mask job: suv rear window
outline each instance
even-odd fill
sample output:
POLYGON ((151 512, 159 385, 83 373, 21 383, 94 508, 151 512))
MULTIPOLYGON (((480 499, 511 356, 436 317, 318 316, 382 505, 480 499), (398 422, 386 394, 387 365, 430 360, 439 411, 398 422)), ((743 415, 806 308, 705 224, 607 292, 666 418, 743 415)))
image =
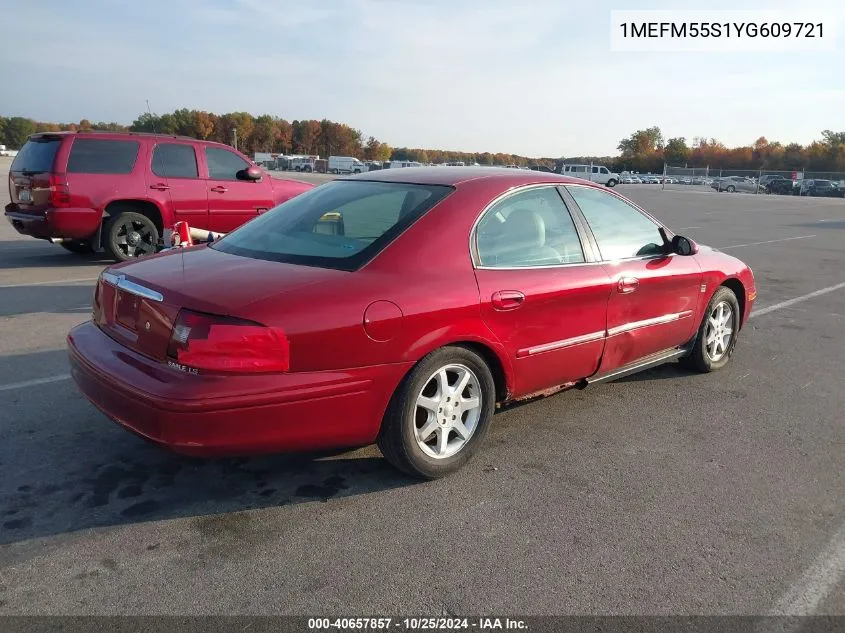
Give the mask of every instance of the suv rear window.
POLYGON ((452 191, 452 187, 363 181, 334 181, 303 193, 244 225, 211 246, 220 251, 252 258, 354 271, 379 253, 404 230, 452 191))
POLYGON ((139 149, 138 141, 101 139, 78 138, 74 140, 68 160, 67 173, 103 174, 129 174, 134 167, 139 149))
POLYGON ((52 171, 56 153, 61 143, 61 139, 54 137, 42 137, 28 140, 17 154, 10 168, 10 171, 33 173, 40 173, 52 171))

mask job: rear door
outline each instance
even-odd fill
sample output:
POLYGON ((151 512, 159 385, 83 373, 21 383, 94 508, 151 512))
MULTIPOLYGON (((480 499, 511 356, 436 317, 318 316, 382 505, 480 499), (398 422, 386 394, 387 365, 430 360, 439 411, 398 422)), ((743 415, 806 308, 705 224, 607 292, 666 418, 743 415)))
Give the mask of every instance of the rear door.
POLYGON ((9 173, 9 185, 11 204, 6 210, 28 214, 39 214, 50 206, 50 177, 54 170, 55 159, 63 138, 57 135, 37 135, 30 138, 19 151, 11 165, 9 173))
POLYGON ((147 175, 148 192, 151 198, 157 201, 161 209, 170 209, 172 217, 164 216, 165 228, 172 222, 187 221, 190 226, 203 229, 208 228, 208 199, 205 181, 199 177, 199 169, 194 145, 177 141, 158 142, 152 150, 151 168, 147 175))
POLYGON ((218 147, 204 147, 204 153, 208 175, 206 183, 208 192, 210 229, 217 232, 227 233, 260 214, 275 206, 271 184, 267 175, 256 181, 243 180, 238 177, 238 173, 248 168, 250 164, 234 152, 218 147))
POLYGON ((698 326, 697 316, 702 295, 703 274, 695 256, 665 255, 658 224, 646 214, 622 198, 607 190, 589 186, 567 185, 566 190, 583 215, 595 240, 603 268, 610 279, 611 289, 607 310, 607 341, 600 372, 609 371, 649 355, 683 345, 691 340, 698 326))
POLYGON ((506 348, 515 369, 515 395, 522 396, 590 376, 597 371, 604 346, 607 303, 611 292, 610 279, 601 265, 594 263, 591 249, 583 244, 584 229, 571 216, 556 186, 522 188, 494 204, 479 220, 473 239, 475 273, 480 292, 482 319, 506 348))

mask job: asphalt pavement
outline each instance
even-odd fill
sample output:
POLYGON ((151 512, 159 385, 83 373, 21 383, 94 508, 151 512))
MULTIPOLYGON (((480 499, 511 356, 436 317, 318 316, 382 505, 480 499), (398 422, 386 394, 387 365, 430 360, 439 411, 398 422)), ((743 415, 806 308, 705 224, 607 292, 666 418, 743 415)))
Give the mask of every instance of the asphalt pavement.
POLYGON ((56 246, 17 235, 4 220, 0 231, 0 614, 521 614, 762 614, 771 612, 845 614, 845 442, 843 373, 845 369, 845 201, 663 191, 657 186, 637 185, 618 188, 683 234, 741 257, 753 267, 758 286, 757 314, 744 330, 729 367, 709 375, 692 375, 672 365, 581 391, 573 391, 497 413, 485 447, 464 470, 446 479, 424 484, 409 480, 388 466, 373 446, 349 452, 216 460, 189 459, 165 453, 117 427, 86 402, 69 379, 64 344, 66 330, 89 317, 93 282, 107 261, 73 255, 56 246))

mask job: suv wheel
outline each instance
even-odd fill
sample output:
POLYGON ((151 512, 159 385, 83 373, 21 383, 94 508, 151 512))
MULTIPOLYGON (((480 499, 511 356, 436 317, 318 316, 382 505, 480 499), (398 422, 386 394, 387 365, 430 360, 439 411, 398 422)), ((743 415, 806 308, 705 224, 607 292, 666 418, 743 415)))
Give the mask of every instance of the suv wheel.
POLYGON ((159 232, 153 221, 145 215, 135 212, 123 211, 110 218, 104 227, 102 241, 107 254, 118 262, 156 253, 159 236, 159 232))
POLYGON ((87 240, 69 240, 60 242, 60 246, 71 253, 78 254, 90 254, 94 252, 94 247, 91 241, 87 240))
POLYGON ((615 179, 611 179, 607 182, 607 186, 611 188, 618 184, 616 180, 615 179))

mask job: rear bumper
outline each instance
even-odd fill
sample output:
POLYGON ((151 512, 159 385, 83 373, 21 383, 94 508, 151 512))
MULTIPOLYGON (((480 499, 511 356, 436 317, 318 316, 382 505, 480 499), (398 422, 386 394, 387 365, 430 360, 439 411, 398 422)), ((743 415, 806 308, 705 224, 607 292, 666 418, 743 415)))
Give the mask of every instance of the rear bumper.
POLYGON ((337 448, 370 444, 375 440, 390 397, 411 364, 403 363, 345 370, 256 376, 198 376, 186 374, 135 353, 112 340, 90 321, 71 329, 67 341, 72 376, 81 392, 103 413, 125 428, 161 446, 183 454, 214 456, 337 448))
POLYGON ((9 222, 19 233, 42 239, 60 238, 81 239, 89 239, 97 233, 103 215, 95 209, 85 208, 49 208, 36 212, 23 212, 14 202, 6 205, 4 214, 9 222))

